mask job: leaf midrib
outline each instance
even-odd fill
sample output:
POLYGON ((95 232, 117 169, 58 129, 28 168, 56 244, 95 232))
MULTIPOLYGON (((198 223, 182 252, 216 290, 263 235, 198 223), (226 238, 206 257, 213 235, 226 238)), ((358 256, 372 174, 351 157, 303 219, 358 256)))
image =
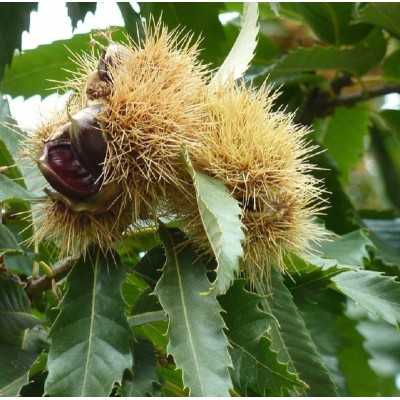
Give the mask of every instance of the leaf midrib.
POLYGON ((82 383, 81 396, 85 396, 85 392, 88 374, 90 358, 92 346, 92 339, 94 327, 95 316, 96 296, 97 277, 98 269, 98 260, 97 258, 94 268, 94 274, 92 294, 91 319, 89 331, 88 345, 86 358, 85 362, 83 383, 82 383))
MULTIPOLYGON (((18 377, 11 382, 7 385, 2 387, 0 390, 0 396, 5 396, 6 391, 13 387, 13 385, 24 377, 24 374, 26 378, 28 378, 28 373, 24 373, 23 375, 18 377)), ((19 393, 22 388, 21 386, 21 388, 18 392, 19 395, 19 393)), ((25 380, 27 381, 27 379, 25 380)))
MULTIPOLYGON (((278 376, 283 379, 295 385, 298 385, 298 381, 293 380, 289 379, 283 375, 273 370, 261 361, 246 349, 242 346, 241 346, 237 343, 231 339, 230 340, 231 344, 245 354, 250 358, 253 359, 256 364, 267 370, 272 374, 278 376)), ((278 359, 277 362, 279 362, 278 359)), ((283 362, 282 365, 284 365, 283 362)))
POLYGON ((195 367, 197 374, 197 379, 199 383, 201 392, 203 395, 204 391, 200 375, 200 371, 198 363, 198 358, 195 349, 192 335, 188 318, 186 303, 185 301, 183 288, 182 279, 179 266, 178 259, 175 247, 172 242, 171 248, 173 253, 174 258, 174 262, 176 269, 177 273, 178 281, 180 296, 181 301, 184 315, 185 325, 188 332, 188 336, 190 347, 192 351, 192 355, 194 360, 195 367))

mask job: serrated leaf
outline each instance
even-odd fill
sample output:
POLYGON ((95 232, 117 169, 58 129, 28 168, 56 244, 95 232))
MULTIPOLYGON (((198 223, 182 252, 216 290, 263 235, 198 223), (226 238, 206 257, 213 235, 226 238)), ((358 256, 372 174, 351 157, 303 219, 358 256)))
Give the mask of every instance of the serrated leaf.
POLYGON ((21 49, 21 39, 23 31, 29 29, 30 19, 30 13, 37 8, 37 3, 31 2, 18 4, 16 3, 0 4, 0 35, 1 39, 0 44, 0 81, 3 76, 4 67, 11 62, 15 49, 21 49))
POLYGON ((226 312, 224 318, 228 328, 228 337, 232 346, 231 353, 234 367, 232 375, 236 386, 240 388, 244 396, 248 387, 260 395, 272 395, 279 396, 286 395, 300 388, 304 390, 306 384, 299 379, 298 375, 288 370, 288 365, 279 361, 275 352, 271 350, 271 340, 266 336, 270 318, 258 308, 263 297, 245 290, 245 281, 239 279, 230 289, 226 295, 221 298, 221 305, 226 312))
POLYGON ((241 214, 241 209, 238 203, 229 193, 223 183, 216 179, 195 170, 192 165, 187 151, 184 155, 187 168, 192 178, 195 189, 199 212, 204 229, 218 264, 216 281, 213 284, 218 294, 224 294, 233 282, 235 276, 239 271, 239 262, 243 252, 241 243, 244 239, 244 235, 240 218, 241 214))
POLYGON ((48 395, 57 396, 106 396, 110 394, 114 383, 122 380, 124 370, 132 367, 132 357, 129 344, 131 334, 124 313, 124 306, 121 296, 121 286, 124 275, 124 268, 118 263, 116 254, 105 257, 94 250, 77 264, 68 278, 69 289, 60 307, 60 313, 52 328, 51 335, 51 343, 48 360, 48 367, 49 373, 45 385, 45 391, 48 395))
POLYGON ((79 21, 83 21, 85 19, 86 15, 88 12, 92 12, 94 14, 96 10, 97 2, 66 2, 67 9, 68 11, 68 15, 71 19, 72 27, 74 29, 76 28, 79 21))
POLYGON ((184 386, 188 387, 192 396, 228 396, 232 385, 228 369, 233 365, 228 350, 228 341, 224 332, 225 324, 220 314, 222 310, 218 303, 214 292, 210 292, 210 283, 207 277, 207 268, 194 251, 187 245, 182 247, 183 242, 187 241, 180 231, 173 229, 167 229, 164 225, 160 225, 160 236, 166 249, 167 259, 162 276, 157 284, 155 291, 164 310, 168 314, 169 320, 168 333, 169 341, 167 349, 168 353, 173 355, 177 367, 182 370, 184 386))
POLYGON ((40 323, 40 320, 31 314, 30 306, 30 302, 22 286, 15 280, 4 274, 0 274, 0 341, 3 343, 7 343, 19 345, 21 343, 23 334, 26 329, 31 328, 40 323))
POLYGON ((374 30, 362 41, 356 45, 350 48, 325 47, 315 46, 308 48, 297 48, 281 58, 276 64, 269 69, 269 80, 275 80, 307 71, 320 70, 332 70, 346 71, 357 75, 361 75, 367 72, 373 67, 379 63, 384 56, 386 51, 386 42, 381 31, 374 30))
POLYGON ((150 311, 144 313, 138 314, 128 318, 128 322, 131 327, 147 324, 151 322, 163 321, 167 319, 167 318, 164 311, 150 311))
POLYGON ((5 176, 0 173, 0 202, 4 202, 12 200, 27 201, 34 199, 36 197, 30 192, 29 192, 22 186, 11 179, 5 176))
POLYGON ((135 11, 132 6, 129 2, 116 2, 121 12, 124 22, 125 28, 132 38, 137 42, 138 42, 143 34, 143 28, 140 17, 140 14, 135 11))
POLYGON ((329 118, 324 132, 323 143, 335 161, 341 174, 342 180, 347 181, 350 171, 354 168, 364 152, 364 139, 369 131, 369 111, 367 107, 363 106, 355 106, 350 108, 341 107, 336 108, 334 114, 329 118))
POLYGON ((161 271, 165 263, 165 252, 163 247, 160 245, 149 250, 140 260, 135 267, 135 272, 149 284, 153 289, 161 275, 161 271))
POLYGON ((400 28, 399 24, 400 16, 400 5, 395 3, 368 3, 361 11, 357 21, 369 23, 380 27, 386 30, 396 36, 400 38, 400 28))
POLYGON ((153 394, 153 383, 157 382, 158 380, 156 372, 156 356, 155 351, 151 343, 140 339, 134 346, 134 351, 135 359, 133 371, 131 376, 127 375, 122 384, 121 389, 121 395, 128 397, 142 397, 153 394))
POLYGON ((271 294, 265 297, 262 303, 264 310, 275 317, 271 320, 270 335, 272 339, 272 350, 278 353, 278 359, 282 362, 288 363, 289 367, 292 372, 297 372, 302 380, 309 386, 309 395, 314 396, 333 396, 337 395, 336 388, 322 359, 306 327, 305 323, 294 302, 290 292, 284 284, 281 274, 274 269, 271 272, 270 288, 271 294))
POLYGON ((355 3, 340 3, 321 2, 312 4, 311 8, 304 3, 287 3, 283 4, 283 11, 289 9, 299 14, 321 40, 337 45, 342 43, 347 44, 356 42, 362 39, 369 31, 371 27, 364 24, 355 24, 352 17, 354 13, 355 3))
MULTIPOLYGON (((56 41, 50 44, 41 45, 34 49, 25 51, 19 55, 14 57, 12 65, 6 69, 2 83, 2 89, 3 93, 9 94, 13 97, 20 96, 29 97, 35 95, 47 96, 52 92, 56 91, 54 81, 62 82, 71 77, 71 73, 66 71, 77 71, 77 65, 71 60, 71 51, 74 53, 90 52, 90 36, 96 32, 75 35, 70 39, 56 41)), ((113 40, 120 41, 124 39, 124 29, 118 28, 113 29, 113 40)), ((103 41, 100 36, 96 36, 96 40, 103 41)))
POLYGON ((25 336, 28 328, 32 328, 41 322, 31 314, 30 303, 28 298, 22 286, 16 280, 5 274, 1 274, 0 277, 0 377, 0 396, 17 396, 22 386, 28 382, 28 374, 31 366, 37 356, 37 352, 30 348, 25 336))
POLYGON ((7 396, 18 396, 22 387, 28 383, 29 370, 38 355, 33 352, 23 351, 20 346, 0 343, 0 397, 7 396))
POLYGON ((382 272, 371 271, 367 270, 359 270, 355 271, 346 271, 332 278, 336 288, 371 313, 383 319, 389 323, 397 326, 400 321, 400 283, 396 281, 394 277, 385 276, 382 272))
POLYGON ((380 260, 389 265, 400 266, 400 218, 386 219, 374 219, 364 219, 364 221, 370 231, 370 236, 376 248, 375 257, 380 260))
POLYGON ((4 224, 0 224, 0 257, 3 256, 4 264, 7 270, 19 274, 23 274, 28 276, 31 275, 34 256, 34 254, 27 252, 19 245, 15 236, 4 224))
POLYGON ((17 153, 19 142, 22 137, 22 132, 20 136, 15 129, 11 129, 8 124, 12 124, 15 122, 10 117, 10 111, 8 102, 6 98, 0 97, 0 166, 5 166, 9 167, 7 171, 7 175, 11 178, 17 179, 21 177, 21 173, 16 167, 12 167, 15 163, 14 157, 17 153))
POLYGON ((318 292, 328 287, 331 283, 331 278, 336 275, 352 267, 350 266, 343 266, 338 264, 337 260, 327 259, 316 256, 310 256, 304 259, 293 256, 291 261, 296 271, 293 275, 292 280, 288 281, 287 285, 294 294, 298 296, 304 295, 305 297, 310 292, 314 291, 318 292))
POLYGON ((174 368, 174 366, 165 366, 163 367, 158 367, 157 371, 163 384, 161 390, 163 396, 168 397, 172 397, 176 396, 183 397, 188 397, 189 393, 188 389, 183 386, 181 370, 174 368))
POLYGON ((372 396, 393 395, 393 386, 389 392, 385 392, 385 387, 382 377, 378 376, 370 366, 370 356, 365 348, 365 339, 357 329, 357 322, 342 314, 337 321, 337 326, 340 337, 344 344, 338 352, 339 366, 343 373, 346 379, 346 383, 348 390, 348 395, 355 396, 372 396))
POLYGON ((318 248, 324 258, 337 260, 338 264, 354 266, 363 266, 364 261, 370 259, 368 248, 373 248, 374 246, 364 230, 360 229, 341 236, 332 241, 327 241, 322 243, 320 248, 318 248))
POLYGON ((258 3, 245 3, 243 10, 243 18, 241 30, 235 42, 225 60, 211 80, 210 85, 213 86, 223 85, 228 79, 237 79, 241 77, 247 69, 253 58, 257 45, 257 37, 259 32, 258 17, 258 3))
POLYGON ((135 327, 134 330, 135 336, 137 336, 148 340, 152 342, 155 347, 160 351, 164 353, 166 350, 168 343, 168 337, 166 336, 168 327, 167 320, 163 321, 158 321, 148 322, 145 324, 135 327))
POLYGON ((19 155, 20 146, 26 135, 27 134, 16 127, 16 122, 11 116, 9 105, 7 99, 0 97, 0 166, 8 166, 6 173, 7 177, 15 179, 15 183, 17 183, 24 188, 28 188, 31 195, 30 197, 43 194, 42 190, 45 181, 38 168, 34 163, 19 155))
MULTIPOLYGON (((337 321, 343 314, 344 309, 343 302, 344 296, 331 290, 326 290, 322 292, 308 292, 306 296, 296 296, 295 299, 303 317, 306 325, 328 371, 330 376, 338 389, 339 395, 343 396, 347 394, 346 389, 346 381, 339 365, 338 352, 343 346, 342 339, 340 335, 341 331, 337 325, 337 321)), ((368 369, 368 365, 362 367, 368 369)))
POLYGON ((357 325, 357 329, 365 339, 364 347, 371 356, 370 363, 372 369, 378 374, 394 380, 400 369, 400 336, 397 328, 383 321, 362 320, 357 325))
MULTIPOLYGON (((400 49, 396 50, 387 57, 384 62, 382 67, 383 69, 383 74, 385 79, 392 80, 396 80, 396 81, 400 80, 400 49)), ((387 110, 390 111, 395 111, 393 110, 387 110)))

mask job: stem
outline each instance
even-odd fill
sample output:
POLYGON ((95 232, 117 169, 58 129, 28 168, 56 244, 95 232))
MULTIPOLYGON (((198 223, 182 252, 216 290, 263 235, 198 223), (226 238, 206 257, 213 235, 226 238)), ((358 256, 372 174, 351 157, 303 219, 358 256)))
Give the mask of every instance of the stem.
POLYGON ((46 290, 50 289, 52 286, 52 282, 53 280, 57 281, 64 277, 67 272, 75 265, 76 258, 72 257, 67 257, 57 262, 54 267, 52 272, 52 276, 43 276, 36 279, 32 278, 28 281, 26 289, 27 292, 30 297, 33 297, 46 290))
POLYGON ((358 102, 367 100, 384 95, 392 93, 400 93, 400 85, 392 85, 384 86, 374 89, 363 92, 363 93, 345 96, 340 96, 334 99, 327 104, 332 107, 339 106, 350 106, 358 102))
POLYGON ((298 122, 307 125, 311 124, 314 119, 328 116, 334 112, 335 107, 342 106, 348 107, 360 102, 392 93, 400 93, 400 84, 393 84, 391 85, 383 85, 377 88, 371 89, 354 94, 345 96, 343 95, 334 96, 329 92, 318 89, 314 89, 306 101, 305 105, 301 114, 298 118, 298 122))

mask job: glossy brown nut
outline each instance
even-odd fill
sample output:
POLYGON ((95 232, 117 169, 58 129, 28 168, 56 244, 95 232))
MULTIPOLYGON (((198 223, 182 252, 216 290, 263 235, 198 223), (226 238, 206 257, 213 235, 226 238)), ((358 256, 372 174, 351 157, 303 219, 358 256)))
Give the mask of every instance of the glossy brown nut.
POLYGON ((102 167, 106 154, 107 144, 96 118, 98 114, 101 110, 101 106, 93 106, 82 110, 70 118, 71 122, 66 124, 45 143, 43 151, 38 161, 38 165, 42 173, 53 188, 60 193, 74 200, 81 200, 89 198, 98 193, 102 182, 102 167))
POLYGON ((107 82, 111 82, 110 69, 111 66, 115 66, 122 62, 127 55, 127 51, 125 47, 116 43, 112 43, 103 51, 102 55, 99 60, 98 65, 98 73, 100 80, 107 82))
POLYGON ((87 170, 97 177, 102 173, 102 164, 106 156, 107 144, 97 118, 102 109, 102 105, 93 105, 80 111, 71 118, 70 135, 70 140, 74 150, 75 150, 80 161, 87 170))
POLYGON ((84 199, 92 196, 99 191, 100 183, 96 182, 96 178, 79 163, 72 148, 71 143, 57 140, 46 142, 42 155, 38 161, 39 168, 46 179, 55 190, 72 199, 84 199))

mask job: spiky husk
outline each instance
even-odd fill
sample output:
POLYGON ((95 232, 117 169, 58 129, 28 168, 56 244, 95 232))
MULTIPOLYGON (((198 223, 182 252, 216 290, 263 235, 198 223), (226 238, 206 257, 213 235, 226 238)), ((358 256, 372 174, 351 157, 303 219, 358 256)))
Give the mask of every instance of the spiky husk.
MULTIPOLYGON (((88 85, 100 92, 108 94, 97 100, 106 105, 99 119, 108 138, 107 155, 104 164, 104 185, 117 184, 120 190, 119 196, 106 213, 81 212, 72 210, 57 200, 49 199, 37 209, 37 241, 46 238, 56 240, 63 252, 83 252, 92 241, 103 247, 109 247, 122 233, 124 228, 140 219, 154 219, 163 214, 163 200, 167 185, 179 186, 179 170, 176 166, 183 143, 195 145, 205 121, 204 96, 206 85, 206 68, 197 60, 199 43, 193 43, 191 36, 185 35, 180 31, 169 32, 161 23, 152 23, 144 27, 145 33, 143 41, 136 44, 127 39, 124 49, 124 62, 109 67, 112 90, 106 90, 105 83, 93 79, 97 66, 99 51, 74 57, 79 68, 70 81, 59 84, 61 88, 74 91, 68 107, 71 114, 90 104, 87 94, 88 85)), ((44 144, 60 126, 68 122, 68 116, 66 112, 56 115, 41 126, 25 144, 25 154, 35 158, 42 152, 44 144)))
MULTIPOLYGON (((313 245, 325 236, 325 231, 315 222, 315 218, 324 208, 321 196, 323 192, 321 183, 309 173, 314 167, 308 160, 317 149, 306 142, 308 130, 293 123, 293 116, 283 110, 273 111, 275 96, 265 85, 258 90, 232 83, 215 91, 210 91, 207 96, 207 109, 210 122, 207 129, 200 138, 200 145, 188 149, 195 168, 222 181, 235 198, 239 201, 243 211, 242 220, 245 230, 244 256, 243 265, 253 281, 260 278, 268 266, 275 266, 284 271, 285 267, 284 257, 290 253, 304 254, 313 250, 313 245)), ((207 239, 197 210, 194 192, 183 199, 181 194, 170 194, 176 212, 185 215, 185 226, 190 235, 205 252, 210 251, 207 239)))
MULTIPOLYGON (((136 45, 130 41, 124 47, 122 60, 109 68, 112 89, 93 78, 97 60, 95 54, 77 58, 82 71, 64 85, 77 91, 71 106, 77 110, 91 103, 86 94, 89 84, 91 97, 101 93, 104 110, 99 117, 108 139, 107 153, 104 165, 104 184, 116 183, 121 193, 106 213, 77 212, 54 200, 48 200, 40 209, 40 218, 43 223, 38 232, 38 238, 55 238, 66 252, 83 252, 92 241, 106 249, 118 238, 126 227, 143 219, 152 220, 169 213, 182 219, 184 228, 201 252, 212 254, 199 216, 194 188, 181 158, 182 148, 186 148, 196 169, 221 180, 242 206, 245 235, 243 267, 254 283, 265 278, 271 265, 285 270, 284 257, 290 253, 302 254, 312 251, 313 244, 324 238, 325 232, 314 220, 324 207, 322 184, 309 173, 314 168, 309 159, 316 149, 307 142, 308 130, 293 123, 293 115, 280 110, 273 110, 275 95, 264 86, 257 90, 231 82, 222 87, 210 89, 207 85, 207 70, 198 60, 198 46, 189 44, 191 38, 176 31, 170 32, 158 22, 146 27, 143 41, 136 45)), ((66 115, 59 115, 53 121, 39 129, 31 143, 38 153, 44 138, 48 138, 54 128, 66 122, 66 115)))
MULTIPOLYGON (((147 29, 144 41, 138 46, 132 44, 126 48, 128 55, 120 66, 111 68, 111 77, 113 90, 106 103, 106 108, 101 119, 109 138, 109 143, 104 172, 107 181, 129 182, 130 201, 136 204, 150 205, 152 210, 165 194, 166 186, 180 186, 179 156, 183 145, 192 147, 197 145, 207 117, 204 108, 204 96, 206 85, 205 69, 197 60, 198 51, 197 44, 190 46, 190 37, 181 35, 180 31, 168 32, 166 28, 157 24, 147 29)), ((140 216, 135 212, 134 219, 140 216)))

